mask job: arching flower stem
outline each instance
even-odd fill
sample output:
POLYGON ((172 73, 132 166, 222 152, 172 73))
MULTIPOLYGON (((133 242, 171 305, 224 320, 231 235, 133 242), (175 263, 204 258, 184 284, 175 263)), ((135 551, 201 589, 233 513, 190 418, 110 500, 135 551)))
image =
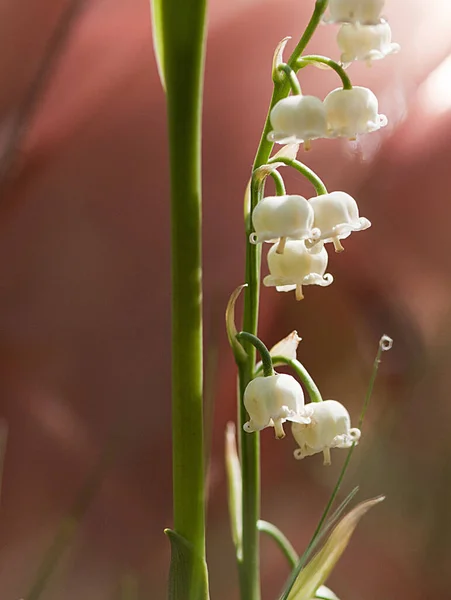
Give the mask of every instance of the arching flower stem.
POLYGON ((313 63, 318 63, 323 64, 329 67, 337 73, 341 80, 343 85, 343 89, 349 90, 352 89, 352 84, 350 79, 344 69, 340 64, 333 60, 327 57, 319 55, 307 55, 301 57, 297 62, 298 68, 303 68, 313 63))
POLYGON ((276 195, 281 196, 286 195, 286 190, 283 178, 281 174, 276 170, 272 170, 274 171, 271 171, 271 176, 274 182, 275 186, 276 195))
MULTIPOLYGON (((292 369, 305 388, 309 396, 311 402, 322 402, 323 399, 318 387, 309 373, 302 363, 296 359, 292 359, 282 356, 272 356, 272 362, 273 366, 286 365, 292 369)), ((259 369, 255 372, 256 376, 261 374, 264 365, 260 365, 259 369)))
POLYGON ((293 95, 301 95, 302 93, 300 84, 298 80, 295 71, 287 64, 283 63, 278 66, 278 70, 284 72, 286 75, 292 91, 293 95))
POLYGON ((270 159, 267 164, 270 164, 273 162, 281 162, 288 166, 290 166, 295 169, 302 174, 305 178, 309 180, 315 188, 317 195, 323 195, 328 193, 325 185, 323 182, 315 172, 303 163, 295 159, 291 159, 280 157, 276 159, 270 159))
POLYGON ((281 530, 271 523, 260 519, 257 524, 259 531, 268 535, 276 542, 292 569, 296 567, 299 557, 291 543, 281 530))
POLYGON ((252 334, 245 331, 242 331, 236 336, 239 341, 245 340, 251 343, 258 351, 260 353, 262 365, 262 370, 265 377, 268 377, 274 375, 273 362, 269 351, 263 342, 256 336, 252 334))

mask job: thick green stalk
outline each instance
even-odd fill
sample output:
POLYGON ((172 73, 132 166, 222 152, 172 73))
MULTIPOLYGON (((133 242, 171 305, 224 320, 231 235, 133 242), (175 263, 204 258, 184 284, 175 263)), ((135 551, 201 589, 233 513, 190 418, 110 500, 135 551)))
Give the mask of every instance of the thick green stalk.
MULTIPOLYGON (((205 558, 205 507, 203 429, 202 284, 201 242, 201 120, 205 43, 206 0, 163 0, 161 10, 164 46, 164 71, 166 87, 170 156, 172 251, 172 425, 173 447, 173 506, 175 531, 189 543, 197 557, 205 558)), ((191 573, 190 580, 198 583, 199 573, 191 573)), ((194 593, 190 591, 185 597, 192 598, 194 593)))
MULTIPOLYGON (((241 600, 260 600, 259 545, 259 538, 257 526, 260 510, 260 466, 259 433, 245 433, 242 429, 247 417, 243 402, 243 396, 247 385, 254 376, 256 357, 255 349, 250 343, 244 343, 248 356, 247 360, 238 364, 239 376, 239 398, 238 417, 240 433, 240 447, 243 483, 242 511, 243 517, 243 552, 242 559, 239 564, 241 600)), ((261 190, 258 184, 252 183, 251 188, 251 202, 246 224, 246 267, 245 272, 247 287, 245 291, 244 306, 243 329, 251 334, 258 335, 258 313, 261 246, 249 243, 249 236, 252 232, 251 215, 258 201, 261 190)), ((274 144, 266 139, 271 128, 269 114, 273 106, 281 99, 288 95, 290 87, 287 77, 275 82, 269 109, 264 128, 253 166, 253 171, 267 163, 274 144)), ((315 31, 328 4, 328 0, 316 0, 314 12, 305 31, 287 63, 291 69, 296 70, 296 63, 315 31)))
MULTIPOLYGON (((246 411, 243 402, 243 397, 247 384, 253 379, 256 360, 256 349, 246 341, 244 345, 248 356, 247 360, 238 364, 239 378, 239 397, 238 418, 240 433, 240 448, 243 484, 242 508, 243 520, 242 559, 239 564, 241 600, 260 600, 259 539, 257 524, 260 512, 260 464, 259 433, 248 434, 243 431, 243 425, 247 419, 246 411)), ((244 303, 243 330, 256 336, 258 332, 258 314, 261 246, 249 243, 249 236, 252 231, 251 214, 257 203, 262 190, 260 185, 253 181, 251 188, 250 210, 246 221, 246 264, 245 273, 247 286, 245 290, 244 303)), ((283 80, 275 82, 269 109, 264 128, 253 166, 253 172, 268 161, 273 145, 266 137, 271 129, 269 114, 273 106, 281 99, 288 95, 290 88, 288 78, 284 76, 283 80)), ((289 68, 296 70, 298 60, 314 33, 328 4, 328 0, 316 0, 314 12, 305 31, 287 63, 289 68)))

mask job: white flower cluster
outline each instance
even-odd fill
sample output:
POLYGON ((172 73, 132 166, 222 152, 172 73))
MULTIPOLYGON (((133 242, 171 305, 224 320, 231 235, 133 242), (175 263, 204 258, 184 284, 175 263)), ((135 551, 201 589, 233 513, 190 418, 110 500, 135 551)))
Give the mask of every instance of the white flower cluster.
POLYGON ((384 6, 384 0, 329 0, 330 17, 325 21, 333 23, 339 23, 341 26, 337 36, 338 45, 341 51, 341 62, 345 64, 355 61, 364 61, 370 65, 372 61, 381 59, 388 55, 399 51, 399 45, 391 41, 391 29, 387 21, 380 17, 384 6))
POLYGON ((361 433, 359 429, 351 427, 349 413, 343 405, 333 399, 320 402, 314 402, 304 405, 304 393, 301 386, 294 377, 286 374, 276 374, 268 377, 257 377, 248 384, 244 394, 244 404, 250 418, 244 425, 244 430, 249 433, 260 431, 267 427, 273 426, 278 440, 286 436, 282 424, 287 421, 292 421, 292 433, 299 448, 294 451, 294 458, 299 459, 322 452, 324 456, 324 464, 331 464, 330 449, 335 448, 348 448, 359 441, 361 433))
POLYGON ((388 122, 386 116, 378 113, 378 100, 372 91, 363 87, 355 86, 350 89, 338 88, 329 93, 323 102, 315 96, 294 95, 280 100, 271 110, 270 119, 273 129, 268 135, 269 140, 280 144, 295 143, 308 143, 312 140, 323 138, 345 137, 351 139, 355 139, 357 135, 373 132, 385 126, 388 122))
POLYGON ((360 217, 356 201, 347 193, 339 191, 318 196, 308 200, 301 196, 295 195, 272 196, 264 198, 253 211, 252 220, 255 232, 249 237, 252 243, 268 242, 273 243, 267 257, 270 274, 263 279, 264 286, 275 286, 278 292, 295 290, 297 300, 303 299, 302 286, 315 284, 328 287, 333 281, 332 275, 325 273, 328 262, 328 255, 324 244, 331 242, 338 253, 344 250, 340 240, 348 237, 352 232, 367 229, 371 224, 367 218, 360 217))
MULTIPOLYGON (((387 125, 387 116, 378 113, 378 100, 372 91, 364 87, 355 86, 348 88, 338 88, 329 93, 323 101, 314 96, 298 94, 280 100, 271 110, 270 119, 272 130, 268 135, 269 140, 278 143, 304 143, 308 149, 311 139, 345 137, 353 140, 359 135, 375 131, 387 125)), ((399 45, 391 42, 391 30, 388 22, 381 18, 384 0, 329 0, 330 15, 325 22, 342 24, 336 38, 341 52, 341 62, 345 65, 354 61, 364 61, 369 64, 399 50, 399 45)))

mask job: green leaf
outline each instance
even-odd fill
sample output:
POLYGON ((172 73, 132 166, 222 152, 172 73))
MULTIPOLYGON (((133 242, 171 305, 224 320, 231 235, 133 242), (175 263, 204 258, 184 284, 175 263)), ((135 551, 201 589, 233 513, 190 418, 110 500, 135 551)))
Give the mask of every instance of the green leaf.
POLYGON ((339 599, 334 592, 327 587, 323 585, 318 588, 318 589, 315 595, 315 599, 326 600, 339 600, 339 599))
POLYGON ((226 323, 226 330, 229 342, 233 352, 235 359, 238 364, 241 362, 245 362, 248 358, 247 354, 242 345, 236 337, 238 332, 235 322, 235 305, 238 298, 244 288, 248 285, 244 284, 237 287, 232 293, 227 304, 225 317, 226 323))
POLYGON ((225 439, 225 449, 226 469, 228 489, 228 505, 233 541, 235 546, 237 559, 241 561, 242 557, 242 480, 241 467, 236 444, 236 428, 234 423, 230 422, 227 425, 225 439))
POLYGON ((320 586, 324 583, 329 576, 337 562, 346 548, 355 529, 362 516, 372 507, 380 502, 385 498, 381 496, 374 499, 363 502, 358 505, 342 519, 332 532, 322 549, 318 553, 299 574, 288 596, 288 600, 311 600, 320 586))
POLYGON ((185 538, 174 531, 166 528, 165 533, 168 537, 171 543, 171 560, 169 576, 168 597, 169 600, 208 600, 207 573, 207 566, 205 560, 194 552, 193 547, 185 538))
POLYGON ((155 55, 159 76, 163 88, 166 92, 166 88, 164 72, 164 46, 162 14, 162 5, 164 0, 150 0, 152 29, 152 36, 155 55))

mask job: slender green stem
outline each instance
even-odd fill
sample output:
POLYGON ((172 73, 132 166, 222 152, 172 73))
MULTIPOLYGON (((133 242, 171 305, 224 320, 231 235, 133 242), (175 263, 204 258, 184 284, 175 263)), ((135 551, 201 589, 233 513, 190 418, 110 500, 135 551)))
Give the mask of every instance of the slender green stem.
POLYGON ((295 169, 304 176, 307 180, 311 182, 314 187, 316 191, 317 195, 323 195, 328 193, 325 185, 323 182, 315 172, 303 163, 297 160, 283 157, 277 157, 268 161, 268 164, 279 162, 281 162, 288 166, 290 166, 295 169))
POLYGON ((258 520, 257 526, 259 531, 268 535, 276 542, 282 552, 287 559, 291 568, 295 568, 296 564, 298 563, 299 557, 291 543, 281 530, 271 523, 263 520, 258 520))
MULTIPOLYGON (((247 418, 243 402, 244 391, 254 375, 256 356, 255 348, 250 343, 244 343, 248 356, 246 361, 238 364, 239 380, 239 395, 238 418, 240 433, 240 446, 243 486, 242 504, 243 508, 243 559, 239 563, 241 600, 260 600, 259 551, 259 539, 257 525, 260 509, 260 466, 259 433, 244 433, 243 426, 247 418)), ((252 231, 251 214, 259 199, 262 187, 251 181, 250 210, 246 219, 246 257, 245 280, 248 285, 245 292, 244 303, 243 329, 257 336, 258 330, 259 281, 260 277, 261 246, 249 243, 249 236, 252 231)), ((268 162, 273 145, 267 138, 271 126, 269 116, 271 110, 277 102, 288 95, 290 87, 286 77, 283 81, 275 82, 269 108, 258 149, 254 160, 253 171, 268 162)), ((305 31, 287 63, 290 68, 295 69, 297 60, 305 49, 315 31, 328 4, 328 0, 316 0, 314 11, 305 31)))
MULTIPOLYGON (((355 449, 356 444, 354 442, 349 450, 336 484, 310 541, 290 579, 290 583, 286 589, 283 598, 286 598, 298 574, 305 564, 324 531, 323 527, 334 502, 339 492, 353 454, 355 449)), ((391 349, 393 340, 385 335, 380 339, 377 353, 374 361, 371 375, 358 425, 361 430, 364 418, 370 402, 383 352, 391 349)), ((358 489, 356 487, 351 494, 355 495, 358 489)), ((345 502, 349 503, 349 495, 345 502)), ((336 513, 342 510, 340 506, 336 513)), ((277 359, 274 359, 275 364, 277 359)))
POLYGON ((288 366, 295 372, 307 391, 311 402, 322 402, 323 399, 318 387, 314 381, 310 374, 301 362, 295 359, 291 359, 281 356, 272 357, 273 367, 283 364, 288 366))
POLYGON ((273 179, 275 184, 276 194, 276 195, 281 196, 285 195, 286 194, 286 190, 283 178, 281 174, 276 170, 272 170, 274 171, 271 171, 271 176, 273 179))
POLYGON ((343 85, 343 89, 349 90, 352 89, 352 84, 350 79, 343 67, 339 64, 331 59, 327 57, 319 55, 307 55, 301 57, 297 63, 297 67, 301 68, 313 63, 318 63, 326 65, 332 69, 338 74, 341 79, 343 85))
MULTIPOLYGON (((342 468, 337 482, 322 516, 313 535, 309 545, 313 544, 316 538, 321 530, 331 508, 341 487, 342 482, 344 478, 357 443, 353 443, 349 450, 345 461, 342 468)), ((362 427, 364 419, 373 391, 381 359, 381 355, 384 350, 382 340, 381 339, 373 366, 372 372, 365 397, 364 403, 358 424, 359 430, 362 427)))
POLYGON ((285 73, 293 94, 296 95, 301 95, 302 93, 300 84, 297 78, 296 73, 288 64, 283 63, 278 66, 278 70, 285 73))
MULTIPOLYGON (((244 392, 248 384, 253 378, 254 367, 256 360, 256 348, 250 343, 244 340, 243 345, 246 351, 247 359, 238 363, 239 386, 238 415, 240 438, 240 452, 243 488, 242 499, 242 559, 239 564, 241 600, 260 600, 259 541, 257 526, 260 510, 260 444, 259 433, 244 433, 243 426, 247 419, 247 414, 243 402, 244 392)), ((259 285, 261 246, 249 243, 249 236, 252 231, 251 215, 263 192, 263 185, 261 181, 252 178, 250 193, 250 208, 246 224, 246 279, 247 287, 245 288, 243 326, 247 332, 257 335, 258 321, 259 285)))
POLYGON ((272 359, 269 351, 263 342, 257 337, 247 332, 243 331, 236 335, 238 340, 242 341, 246 340, 252 344, 259 352, 261 357, 262 365, 262 369, 265 377, 268 377, 274 375, 274 371, 273 366, 272 359))
MULTIPOLYGON (((198 559, 192 565, 200 565, 205 555, 205 504, 203 416, 202 284, 201 233, 201 118, 204 64, 206 0, 166 0, 161 4, 164 47, 164 70, 166 87, 170 161, 171 203, 172 313, 172 428, 173 450, 173 498, 174 530, 188 542, 198 559), (183 56, 183 69, 179 66, 183 56)), ((207 575, 197 572, 197 566, 193 566, 193 571, 188 575, 192 585, 185 595, 189 599, 194 598, 201 581, 205 581, 207 575)))

